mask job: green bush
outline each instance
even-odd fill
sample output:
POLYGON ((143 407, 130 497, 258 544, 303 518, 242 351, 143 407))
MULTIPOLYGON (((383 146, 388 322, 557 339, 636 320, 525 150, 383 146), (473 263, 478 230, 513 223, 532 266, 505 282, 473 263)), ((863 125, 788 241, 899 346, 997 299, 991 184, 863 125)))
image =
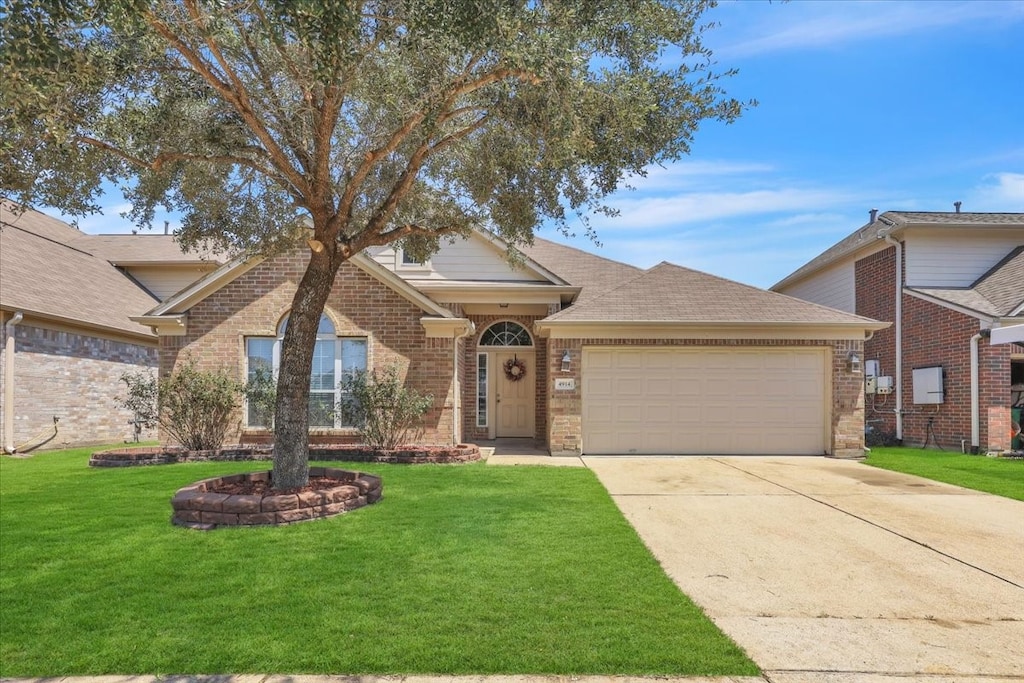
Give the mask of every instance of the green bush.
POLYGON ((347 424, 352 424, 359 429, 364 443, 373 448, 390 450, 419 437, 422 433, 422 417, 434 403, 433 395, 424 395, 404 385, 395 366, 390 366, 380 371, 356 372, 341 381, 342 395, 340 409, 347 424))
POLYGON ((133 412, 137 421, 150 428, 158 425, 180 444, 189 450, 212 450, 221 446, 231 423, 232 413, 239 405, 245 386, 224 369, 214 372, 197 369, 195 359, 189 358, 171 375, 159 381, 147 372, 127 373, 121 377, 128 389, 127 397, 119 400, 120 404, 133 412))
POLYGON ((249 414, 248 424, 273 428, 276 405, 276 381, 270 368, 258 367, 251 371, 250 376, 242 391, 247 399, 249 414))

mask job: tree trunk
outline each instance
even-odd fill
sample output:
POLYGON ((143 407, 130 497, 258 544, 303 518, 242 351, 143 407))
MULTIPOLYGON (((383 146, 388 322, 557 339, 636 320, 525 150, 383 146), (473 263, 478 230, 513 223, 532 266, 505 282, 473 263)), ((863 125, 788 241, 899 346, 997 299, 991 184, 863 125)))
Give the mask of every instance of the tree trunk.
POLYGON ((281 347, 276 400, 275 431, 273 458, 273 488, 280 489, 305 486, 308 482, 309 398, 312 360, 319 321, 334 281, 337 270, 326 250, 321 253, 312 253, 310 261, 297 289, 281 347))

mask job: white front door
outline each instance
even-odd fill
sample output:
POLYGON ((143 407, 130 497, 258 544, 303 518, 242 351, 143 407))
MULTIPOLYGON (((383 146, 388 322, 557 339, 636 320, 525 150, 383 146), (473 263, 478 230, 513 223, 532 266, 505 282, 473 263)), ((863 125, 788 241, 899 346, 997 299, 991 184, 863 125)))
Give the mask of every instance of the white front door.
POLYGON ((531 350, 493 352, 494 397, 496 418, 495 429, 495 437, 534 437, 536 378, 535 352, 531 350), (506 376, 505 363, 517 359, 526 366, 521 379, 513 380, 506 376))

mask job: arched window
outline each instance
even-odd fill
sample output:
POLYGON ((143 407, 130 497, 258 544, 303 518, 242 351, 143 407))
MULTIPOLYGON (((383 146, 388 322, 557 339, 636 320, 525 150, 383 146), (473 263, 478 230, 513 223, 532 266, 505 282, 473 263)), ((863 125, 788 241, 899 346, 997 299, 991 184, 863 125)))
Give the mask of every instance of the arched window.
POLYGON ((518 323, 510 321, 502 321, 493 324, 481 334, 479 346, 506 347, 533 346, 532 338, 526 329, 518 323))
MULTIPOLYGON (((309 406, 311 427, 347 427, 340 412, 336 409, 342 398, 341 380, 355 372, 367 370, 367 339, 363 337, 337 337, 334 322, 324 313, 319 320, 311 370, 309 406)), ((288 322, 287 314, 278 325, 277 337, 246 337, 247 365, 247 377, 251 380, 261 371, 271 370, 275 378, 279 370, 280 358, 280 347, 288 322)), ((269 427, 269 417, 258 413, 250 405, 247 410, 247 424, 251 427, 269 427)))

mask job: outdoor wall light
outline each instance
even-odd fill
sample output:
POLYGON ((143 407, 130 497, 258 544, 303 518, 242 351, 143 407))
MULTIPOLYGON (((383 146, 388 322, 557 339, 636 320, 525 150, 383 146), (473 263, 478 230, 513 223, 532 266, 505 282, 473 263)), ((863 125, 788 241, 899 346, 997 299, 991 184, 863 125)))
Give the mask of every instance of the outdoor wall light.
POLYGON ((570 372, 571 368, 571 355, 569 350, 564 350, 561 360, 561 372, 570 372))
POLYGON ((850 351, 847 357, 849 370, 851 373, 860 374, 862 371, 862 360, 860 355, 855 351, 850 351))

